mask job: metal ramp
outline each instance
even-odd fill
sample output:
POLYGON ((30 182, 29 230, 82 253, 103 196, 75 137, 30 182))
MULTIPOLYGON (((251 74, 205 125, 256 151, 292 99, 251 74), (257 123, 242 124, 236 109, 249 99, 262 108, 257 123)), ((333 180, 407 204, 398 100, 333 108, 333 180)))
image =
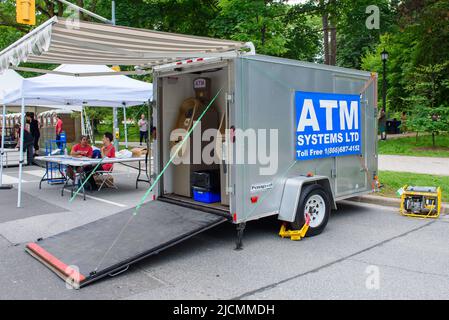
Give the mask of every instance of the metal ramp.
POLYGON ((129 265, 163 250, 217 225, 227 220, 225 217, 156 200, 145 204, 136 216, 133 208, 36 242, 27 244, 26 251, 43 263, 63 279, 66 280, 70 277, 70 282, 76 287, 81 287, 106 276, 113 276, 127 270, 129 265))

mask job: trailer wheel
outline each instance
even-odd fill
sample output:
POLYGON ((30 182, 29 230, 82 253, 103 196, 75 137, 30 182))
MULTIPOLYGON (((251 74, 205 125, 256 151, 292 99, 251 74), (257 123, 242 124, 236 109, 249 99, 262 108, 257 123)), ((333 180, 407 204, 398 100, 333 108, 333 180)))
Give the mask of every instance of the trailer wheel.
POLYGON ((305 219, 307 212, 310 216, 310 221, 309 228, 305 236, 314 236, 321 233, 327 225, 331 209, 330 199, 323 187, 317 184, 305 185, 301 193, 301 194, 295 219, 295 221, 291 223, 292 228, 298 230, 304 226, 305 222, 305 219))

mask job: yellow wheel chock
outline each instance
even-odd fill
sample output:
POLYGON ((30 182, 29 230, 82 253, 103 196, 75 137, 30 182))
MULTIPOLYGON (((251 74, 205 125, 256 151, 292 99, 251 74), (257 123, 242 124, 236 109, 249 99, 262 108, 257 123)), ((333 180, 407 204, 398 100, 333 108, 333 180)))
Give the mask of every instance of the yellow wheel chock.
POLYGON ((306 234, 309 228, 310 218, 309 214, 306 215, 306 220, 304 226, 299 230, 287 230, 286 223, 283 223, 279 232, 279 236, 283 238, 289 238, 294 241, 300 240, 305 237, 306 234))

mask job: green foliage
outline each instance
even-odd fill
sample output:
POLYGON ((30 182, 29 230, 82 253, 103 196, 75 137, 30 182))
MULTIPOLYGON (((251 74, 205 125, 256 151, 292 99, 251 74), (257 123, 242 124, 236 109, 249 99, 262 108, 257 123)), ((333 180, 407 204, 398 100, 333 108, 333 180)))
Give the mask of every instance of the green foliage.
MULTIPOLYGON (((416 67, 409 77, 409 83, 406 88, 409 94, 405 100, 409 105, 411 115, 407 125, 415 131, 420 132, 430 132, 434 136, 435 133, 449 130, 449 105, 446 105, 446 92, 449 87, 447 79, 447 73, 449 70, 449 61, 443 64, 438 64, 416 67)), ((433 145, 435 148, 435 140, 433 145)))
MULTIPOLYGON (((390 112, 398 112, 413 108, 415 114, 428 114, 425 98, 429 99, 428 95, 416 94, 417 87, 410 91, 410 82, 425 85, 426 81, 416 80, 416 74, 421 66, 434 66, 447 63, 449 57, 449 0, 309 0, 293 6, 283 0, 116 0, 116 16, 118 25, 205 36, 253 42, 258 53, 316 62, 323 62, 323 15, 328 16, 330 25, 336 27, 337 45, 337 64, 349 68, 361 68, 379 73, 379 84, 382 83, 382 64, 379 53, 385 48, 390 54, 387 66, 387 106, 390 112), (369 30, 364 23, 369 16, 366 12, 367 5, 377 5, 380 10, 380 29, 369 30)), ((1 0, 0 5, 0 49, 4 48, 31 30, 29 26, 15 24, 15 0, 1 0)), ((449 89, 442 84, 448 80, 449 68, 441 73, 441 87, 433 98, 433 106, 438 108, 439 120, 433 123, 431 130, 444 126, 444 108, 449 105, 449 89)), ((68 15, 64 5, 53 0, 36 0, 38 25, 54 15, 61 16, 68 15)), ((73 2, 107 18, 111 18, 111 0, 72 0, 73 2)), ((101 109, 92 114, 93 119, 109 118, 109 113, 101 109)), ((28 66, 51 69, 56 66, 33 64, 28 66)), ((423 123, 411 118, 411 122, 422 128, 423 123)), ((153 81, 149 75, 144 77, 135 77, 140 80, 153 81)), ((81 15, 82 20, 96 20, 85 15, 81 15)), ((379 85, 379 98, 383 86, 379 85)), ((25 77, 37 75, 25 73, 25 77)))
MULTIPOLYGON (((390 111, 403 111, 410 107, 410 99, 414 99, 411 91, 406 88, 414 81, 414 75, 421 66, 444 64, 449 60, 449 44, 447 40, 449 35, 449 0, 417 0, 415 1, 403 1, 398 7, 398 18, 395 24, 389 31, 380 37, 380 42, 376 48, 365 54, 362 60, 362 68, 366 70, 375 71, 380 75, 379 84, 382 84, 382 63, 380 59, 380 52, 385 48, 389 53, 389 58, 387 64, 387 105, 390 111)), ((443 90, 439 96, 439 105, 449 105, 449 91, 443 90)), ((443 78, 448 79, 448 74, 448 70, 442 74, 443 78)), ((381 91, 381 85, 379 85, 379 98, 381 91)))
POLYGON ((169 32, 207 36, 209 33, 207 26, 208 22, 216 17, 218 0, 129 0, 127 1, 121 1, 117 2, 117 24, 135 27, 152 29, 169 32))
POLYGON ((29 30, 29 27, 18 25, 15 21, 15 1, 11 0, 6 0, 0 3, 0 50, 7 47, 12 43, 20 38, 25 33, 29 30))
POLYGON ((361 65, 361 59, 365 53, 374 50, 380 41, 380 35, 391 30, 393 27, 396 14, 396 7, 388 0, 345 0, 339 5, 340 16, 337 27, 338 33, 338 51, 337 62, 340 66, 359 69, 361 65), (368 16, 366 8, 371 5, 375 5, 379 8, 380 14, 380 29, 368 29, 366 26, 366 20, 368 16))
POLYGON ((408 84, 406 89, 414 100, 420 100, 428 106, 431 107, 436 107, 442 104, 445 100, 446 95, 449 88, 449 81, 447 75, 449 71, 449 60, 444 63, 440 64, 422 65, 415 68, 410 74, 408 78, 408 84))
POLYGON ((3 26, 0 26, 0 50, 5 48, 9 46, 12 43, 19 39, 24 34, 18 30, 13 27, 5 26, 1 25, 3 26))
POLYGON ((286 45, 287 41, 284 35, 286 27, 283 22, 282 18, 287 14, 288 6, 284 3, 279 1, 269 0, 255 0, 251 1, 231 0, 222 0, 219 2, 220 14, 209 25, 212 31, 213 36, 221 38, 227 38, 239 41, 252 41, 260 53, 275 55, 280 55, 287 52, 286 45))
POLYGON ((299 15, 292 18, 288 17, 286 18, 288 27, 285 31, 285 36, 287 40, 285 44, 286 52, 281 55, 283 57, 298 60, 313 62, 321 62, 320 55, 322 55, 321 48, 321 21, 317 16, 303 15, 299 15))
POLYGON ((399 155, 433 157, 449 157, 449 134, 445 133, 442 133, 435 136, 436 148, 432 148, 432 135, 426 134, 419 135, 418 139, 414 136, 399 138, 391 138, 384 141, 379 141, 378 146, 378 150, 379 154, 399 155))
MULTIPOLYGON (((138 142, 140 137, 139 130, 139 128, 137 124, 128 124, 127 127, 128 138, 128 142, 138 142)), ((97 124, 97 130, 95 134, 94 134, 96 142, 97 141, 101 141, 104 133, 107 132, 111 132, 113 131, 112 124, 107 123, 97 124)), ((125 133, 124 126, 125 125, 121 124, 119 126, 119 130, 121 138, 120 137, 120 142, 124 142, 125 140, 125 133)))
POLYGON ((449 59, 449 0, 422 0, 418 1, 405 1, 403 5, 403 13, 399 22, 400 27, 404 28, 404 32, 414 36, 416 41, 414 51, 411 57, 412 61, 415 66, 422 65, 426 65, 443 63, 449 59))
POLYGON ((442 193, 442 202, 449 202, 449 176, 439 176, 424 174, 419 174, 402 172, 388 171, 379 171, 379 179, 383 186, 380 191, 380 195, 391 197, 397 197, 396 192, 397 190, 405 185, 426 186, 437 186, 441 187, 442 193))
MULTIPOLYGON (((413 107, 412 112, 407 124, 408 127, 417 132, 429 132, 433 134, 433 135, 442 131, 447 131, 449 127, 449 106, 434 107, 430 107, 423 105, 419 100, 413 107)), ((433 147, 437 146, 436 145, 435 141, 433 141, 433 147)))

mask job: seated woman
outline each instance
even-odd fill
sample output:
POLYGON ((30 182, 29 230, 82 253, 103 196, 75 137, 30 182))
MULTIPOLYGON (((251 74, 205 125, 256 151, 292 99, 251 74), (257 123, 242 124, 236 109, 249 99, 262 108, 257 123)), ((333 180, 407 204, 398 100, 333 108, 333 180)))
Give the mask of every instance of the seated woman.
MULTIPOLYGON (((87 166, 83 167, 84 172, 85 174, 85 178, 89 178, 86 183, 89 189, 93 191, 98 190, 98 186, 95 179, 97 175, 95 172, 100 171, 112 171, 113 164, 102 164, 97 168, 93 174, 92 173, 96 166, 87 166)), ((113 139, 112 133, 106 132, 103 137, 103 146, 101 149, 101 157, 115 158, 115 149, 112 143, 113 139)), ((89 149, 80 145, 80 147, 76 148, 73 154, 78 154, 80 151, 83 152, 87 151, 87 155, 92 158, 93 152, 93 148, 89 146, 89 149)))
MULTIPOLYGON (((99 151, 101 151, 101 158, 115 158, 115 149, 112 143, 113 139, 112 133, 106 132, 103 137, 103 145, 99 151)), ((103 180, 98 180, 99 176, 96 174, 90 176, 88 182, 92 190, 98 190, 98 185, 103 185, 103 180)), ((111 172, 113 167, 113 163, 107 163, 105 164, 101 164, 95 171, 102 171, 111 172)), ((89 171, 89 175, 94 168, 93 167, 89 171)), ((107 182, 105 186, 110 186, 107 182)), ((94 157, 97 158, 97 156, 94 157)))
POLYGON ((87 157, 92 158, 93 153, 93 149, 92 148, 89 144, 87 136, 82 135, 79 143, 74 146, 73 147, 70 154, 74 157, 87 157))
MULTIPOLYGON (((103 137, 103 147, 101 148, 101 152, 102 158, 115 158, 115 149, 112 143, 113 141, 113 136, 110 132, 106 132, 103 137)), ((113 164, 108 163, 110 164, 102 164, 102 170, 105 171, 112 171, 113 165, 113 164)))

